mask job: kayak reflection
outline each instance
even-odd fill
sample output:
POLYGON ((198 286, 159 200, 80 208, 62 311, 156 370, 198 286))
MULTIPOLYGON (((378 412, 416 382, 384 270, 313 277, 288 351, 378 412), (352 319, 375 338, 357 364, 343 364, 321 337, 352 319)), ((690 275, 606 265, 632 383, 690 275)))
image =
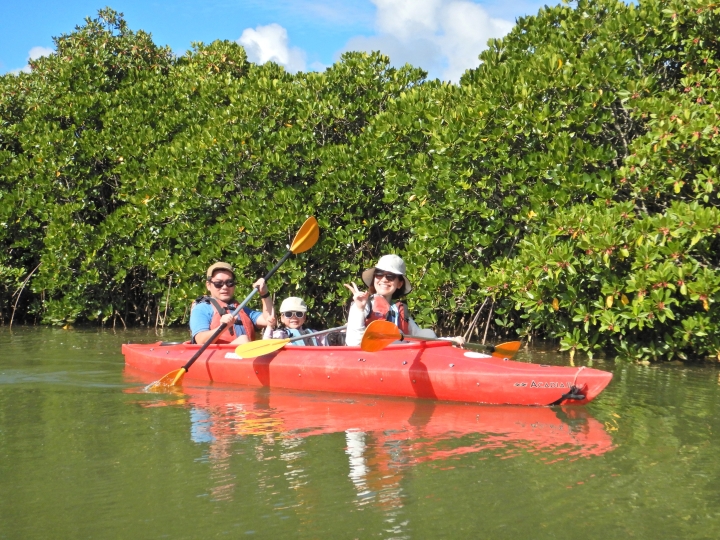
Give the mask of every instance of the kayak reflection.
MULTIPOLYGON (((348 475, 357 492, 358 504, 370 502, 396 508, 403 471, 420 463, 448 467, 448 460, 479 453, 479 459, 507 459, 530 453, 546 464, 601 455, 613 449, 612 439, 601 423, 590 415, 585 407, 553 407, 494 406, 342 394, 297 392, 265 388, 255 389, 237 386, 194 387, 185 384, 177 400, 167 400, 166 404, 179 404, 189 408, 191 424, 190 437, 195 443, 208 445, 207 459, 219 465, 232 454, 231 443, 247 436, 257 437, 255 456, 261 462, 270 448, 279 448, 290 462, 305 438, 326 434, 344 433, 349 470, 348 475)), ((148 382, 153 375, 125 368, 130 379, 148 382)), ((231 490, 232 478, 218 478, 219 484, 231 490)), ((157 406, 159 402, 147 401, 145 406, 157 406)), ((223 467, 216 467, 216 473, 222 476, 223 467)), ((215 498, 224 498, 216 491, 215 498)))
MULTIPOLYGON (((498 447, 511 443, 536 451, 578 457, 601 455, 613 448, 612 439, 601 424, 582 407, 548 407, 494 406, 342 394, 314 393, 213 385, 209 387, 182 387, 183 402, 191 407, 192 439, 198 443, 249 435, 269 435, 302 437, 341 432, 363 432, 387 440, 423 440, 413 447, 424 449, 413 456, 413 461, 420 462, 498 447), (472 444, 459 446, 452 449, 441 449, 438 443, 448 439, 456 439, 469 434, 481 435, 480 440, 474 439, 472 444)), ((147 373, 125 370, 134 379, 148 379, 147 373)))

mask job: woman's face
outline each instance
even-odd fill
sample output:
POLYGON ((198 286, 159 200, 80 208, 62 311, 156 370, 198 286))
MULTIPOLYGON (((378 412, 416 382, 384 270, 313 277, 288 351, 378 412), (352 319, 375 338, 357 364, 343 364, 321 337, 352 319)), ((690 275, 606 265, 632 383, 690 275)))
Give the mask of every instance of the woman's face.
POLYGON ((306 314, 302 312, 298 311, 289 311, 281 313, 281 321, 287 328, 296 329, 302 327, 306 319, 306 314))
POLYGON ((374 275, 374 282, 373 282, 376 292, 382 296, 389 297, 397 290, 404 285, 404 280, 401 275, 394 274, 383 270, 377 270, 376 268, 374 275))

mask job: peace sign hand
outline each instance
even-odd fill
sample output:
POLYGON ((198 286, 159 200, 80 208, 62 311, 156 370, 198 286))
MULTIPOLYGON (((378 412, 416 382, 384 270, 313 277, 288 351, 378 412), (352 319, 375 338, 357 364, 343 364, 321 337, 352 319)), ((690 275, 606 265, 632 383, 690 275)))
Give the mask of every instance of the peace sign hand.
POLYGON ((364 311, 368 301, 369 297, 369 291, 360 291, 355 283, 345 284, 344 285, 353 295, 353 300, 356 307, 361 310, 364 311))

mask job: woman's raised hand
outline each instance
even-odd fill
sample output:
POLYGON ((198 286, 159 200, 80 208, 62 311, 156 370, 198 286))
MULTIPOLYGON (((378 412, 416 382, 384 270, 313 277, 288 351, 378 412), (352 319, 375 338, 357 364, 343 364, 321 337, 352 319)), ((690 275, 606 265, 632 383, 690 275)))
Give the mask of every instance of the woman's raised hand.
POLYGON ((355 283, 350 284, 343 284, 349 290, 350 290, 353 295, 353 299, 355 306, 359 309, 364 311, 368 301, 369 297, 369 291, 360 291, 355 283))

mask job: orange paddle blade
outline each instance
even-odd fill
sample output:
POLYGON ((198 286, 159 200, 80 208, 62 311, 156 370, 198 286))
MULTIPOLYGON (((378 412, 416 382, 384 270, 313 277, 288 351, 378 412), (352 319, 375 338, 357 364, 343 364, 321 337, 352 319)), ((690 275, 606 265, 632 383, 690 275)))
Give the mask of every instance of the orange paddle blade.
POLYGON ((319 237, 319 226, 316 218, 311 216, 304 223, 296 235, 290 248, 290 251, 294 254, 298 254, 308 250, 314 246, 319 237))
POLYGON ((288 343, 290 342, 290 339, 266 339, 246 343, 238 345, 234 352, 241 358, 253 358, 269 354, 284 347, 288 343))
POLYGON ((369 352, 376 352, 383 349, 392 343, 403 338, 403 334, 394 323, 382 320, 377 320, 370 323, 366 328, 360 345, 362 350, 369 352))
POLYGON ((182 382, 182 379, 186 371, 183 367, 179 369, 170 372, 157 381, 150 384, 145 388, 146 391, 151 392, 166 392, 171 390, 182 382))
POLYGON ((521 341, 513 341, 499 344, 495 346, 493 352, 504 356, 511 357, 515 355, 521 346, 521 341))

